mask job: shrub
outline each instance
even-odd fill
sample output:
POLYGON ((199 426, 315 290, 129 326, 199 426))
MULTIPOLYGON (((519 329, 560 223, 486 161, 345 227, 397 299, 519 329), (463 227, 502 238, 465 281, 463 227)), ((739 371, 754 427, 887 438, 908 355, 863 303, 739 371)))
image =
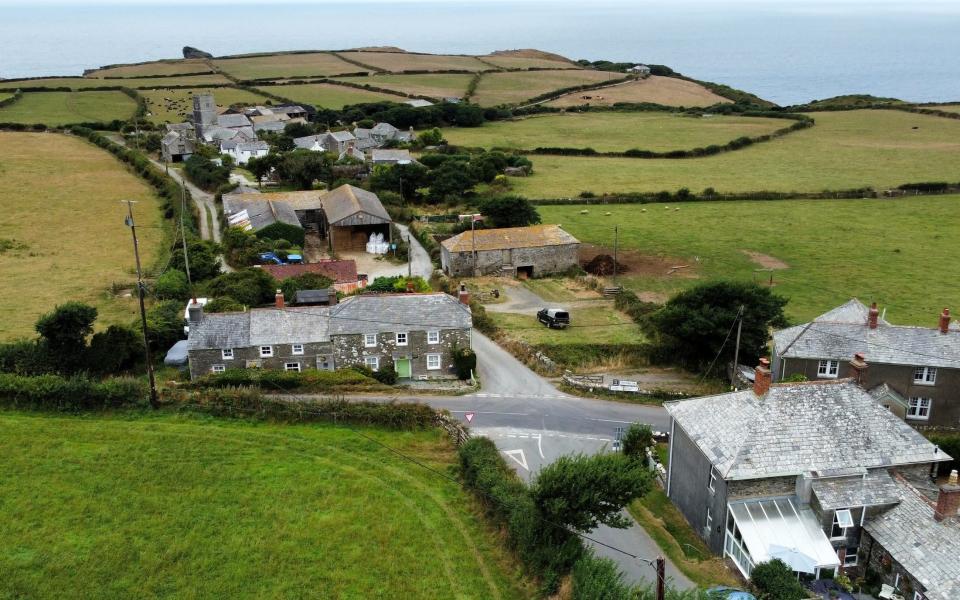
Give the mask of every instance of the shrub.
POLYGON ((452 352, 455 373, 460 380, 465 380, 470 378, 472 373, 476 372, 477 360, 476 354, 471 348, 466 347, 462 348, 455 348, 452 352))
POLYGON ((111 325, 104 331, 93 335, 87 352, 86 361, 90 372, 102 375, 115 374, 130 370, 138 363, 143 351, 143 342, 140 334, 130 327, 119 325, 111 325))
POLYGON ((386 385, 395 385, 398 378, 397 372, 393 364, 385 364, 372 374, 377 381, 386 385))
POLYGON ((942 475, 948 473, 954 469, 960 469, 960 434, 954 433, 931 433, 927 435, 928 439, 939 447, 947 454, 954 458, 948 462, 942 462, 938 464, 938 474, 942 475))
POLYGON ((653 433, 651 427, 646 424, 633 423, 627 430, 622 441, 622 449, 624 456, 636 460, 645 460, 646 457, 645 450, 653 445, 653 433))
POLYGON ((631 600, 632 592, 630 586, 624 582, 623 575, 612 560, 595 556, 592 552, 587 552, 575 563, 572 572, 572 587, 571 600, 631 600))
POLYGON ((35 341, 21 340, 12 343, 0 344, 0 372, 13 373, 23 375, 37 375, 55 370, 51 366, 48 360, 48 353, 35 341))
POLYGON ((12 374, 0 374, 0 403, 12 408, 26 408, 76 412, 84 410, 95 410, 145 404, 147 395, 145 387, 141 381, 131 378, 117 378, 96 382, 83 377, 66 378, 58 375, 25 376, 12 374))
POLYGON ((287 300, 292 301, 295 297, 297 291, 304 290, 326 289, 330 287, 334 284, 333 280, 325 276, 314 273, 307 273, 293 277, 289 277, 280 282, 280 288, 287 300))
POLYGON ((190 296, 190 291, 186 274, 180 270, 172 269, 165 272, 156 279, 153 288, 153 294, 157 299, 166 300, 187 300, 190 296))
POLYGON ((752 571, 750 581, 757 592, 759 600, 801 600, 806 597, 806 592, 788 565, 779 559, 774 560, 756 565, 752 571))
POLYGON ((267 272, 261 269, 245 269, 239 271, 222 274, 207 283, 208 295, 216 297, 228 297, 246 306, 256 306, 272 302, 275 296, 275 292, 278 286, 276 280, 267 272))

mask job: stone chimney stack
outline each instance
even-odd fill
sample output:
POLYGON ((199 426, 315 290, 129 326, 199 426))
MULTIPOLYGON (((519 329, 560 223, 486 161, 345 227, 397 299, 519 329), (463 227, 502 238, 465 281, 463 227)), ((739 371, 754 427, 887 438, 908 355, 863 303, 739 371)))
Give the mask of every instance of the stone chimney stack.
POLYGON ((934 514, 935 520, 942 521, 945 519, 957 517, 960 510, 960 482, 957 470, 953 470, 950 475, 947 484, 941 485, 934 514))
POLYGON ((864 353, 858 352, 850 362, 850 377, 856 381, 862 387, 866 385, 866 375, 868 367, 864 353))
POLYGON ((870 329, 876 329, 878 325, 879 310, 878 310, 876 302, 873 302, 869 310, 868 317, 868 325, 870 329))
POLYGON ((470 294, 466 287, 466 285, 461 283, 460 288, 458 294, 458 298, 461 303, 468 306, 470 305, 470 294))
POLYGON ((277 309, 285 309, 285 300, 284 295, 281 289, 277 289, 275 297, 275 305, 277 309))
POLYGON ((755 369, 754 392, 759 398, 766 394, 770 387, 772 379, 772 375, 770 369, 770 364, 769 360, 765 358, 760 358, 760 363, 755 369))
POLYGON ((188 322, 192 324, 201 322, 203 319, 203 305, 195 300, 188 305, 188 322))
POLYGON ((939 327, 941 334, 947 334, 949 331, 949 327, 951 319, 950 312, 948 308, 944 308, 940 316, 939 321, 939 327))

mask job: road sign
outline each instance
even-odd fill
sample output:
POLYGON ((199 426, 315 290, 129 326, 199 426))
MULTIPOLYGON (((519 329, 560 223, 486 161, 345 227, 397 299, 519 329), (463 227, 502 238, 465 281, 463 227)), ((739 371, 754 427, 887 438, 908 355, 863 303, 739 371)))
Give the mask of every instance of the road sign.
POLYGON ((616 430, 616 436, 615 438, 618 442, 622 439, 624 431, 624 427, 617 427, 616 430))
POLYGON ((475 413, 473 412, 467 412, 466 414, 465 412, 465 417, 468 423, 472 423, 473 418, 475 417, 475 413))

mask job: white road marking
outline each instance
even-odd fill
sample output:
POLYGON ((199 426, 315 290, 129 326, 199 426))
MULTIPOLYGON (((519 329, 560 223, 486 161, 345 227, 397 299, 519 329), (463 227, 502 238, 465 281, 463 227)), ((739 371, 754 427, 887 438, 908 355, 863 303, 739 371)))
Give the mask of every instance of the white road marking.
POLYGON ((544 452, 543 454, 542 447, 542 435, 537 434, 537 438, 538 452, 539 452, 541 459, 545 459, 544 452))
POLYGON ((524 453, 522 449, 516 449, 518 450, 502 451, 505 454, 510 458, 519 464, 525 470, 529 471, 529 469, 524 453), (516 456, 519 455, 519 458, 516 456))
POLYGON ((605 419, 598 419, 590 418, 586 420, 588 420, 600 422, 619 423, 624 424, 631 424, 634 422, 632 421, 615 420, 605 419))
POLYGON ((453 410, 448 411, 454 413, 467 413, 472 412, 479 415, 484 414, 500 415, 517 416, 529 416, 529 413, 502 412, 482 411, 473 411, 453 410))

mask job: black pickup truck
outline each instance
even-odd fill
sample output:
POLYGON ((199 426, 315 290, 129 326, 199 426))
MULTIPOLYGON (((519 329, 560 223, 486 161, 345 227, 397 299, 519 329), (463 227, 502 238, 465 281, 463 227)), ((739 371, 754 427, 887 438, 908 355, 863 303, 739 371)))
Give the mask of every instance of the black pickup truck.
POLYGON ((556 328, 563 329, 570 325, 570 318, 569 314, 566 310, 557 308, 543 308, 538 311, 537 316, 538 321, 551 328, 556 328))

